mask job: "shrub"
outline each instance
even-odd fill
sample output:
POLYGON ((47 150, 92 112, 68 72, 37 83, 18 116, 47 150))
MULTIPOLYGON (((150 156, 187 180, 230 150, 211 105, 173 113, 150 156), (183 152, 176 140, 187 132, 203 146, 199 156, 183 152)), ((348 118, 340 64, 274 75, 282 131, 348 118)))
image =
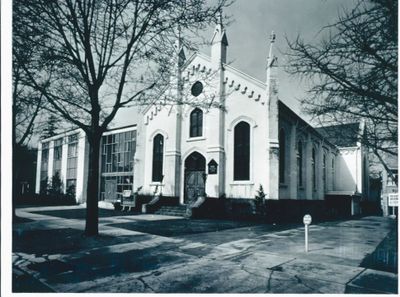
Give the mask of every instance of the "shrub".
POLYGON ((255 196, 255 206, 256 214, 261 216, 265 216, 266 212, 265 194, 263 188, 261 184, 260 185, 255 196))
POLYGON ((59 172, 56 172, 53 176, 50 183, 48 184, 47 189, 47 193, 48 195, 57 197, 63 195, 63 185, 59 172))

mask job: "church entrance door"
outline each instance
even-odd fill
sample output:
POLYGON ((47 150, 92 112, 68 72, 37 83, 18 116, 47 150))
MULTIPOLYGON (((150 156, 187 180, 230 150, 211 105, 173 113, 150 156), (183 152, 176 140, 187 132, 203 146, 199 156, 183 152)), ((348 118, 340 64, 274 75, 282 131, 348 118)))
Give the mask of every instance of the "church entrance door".
POLYGON ((193 203, 200 196, 204 196, 205 192, 205 177, 206 161, 204 157, 198 152, 194 152, 186 158, 185 163, 185 184, 184 203, 189 204, 193 203))

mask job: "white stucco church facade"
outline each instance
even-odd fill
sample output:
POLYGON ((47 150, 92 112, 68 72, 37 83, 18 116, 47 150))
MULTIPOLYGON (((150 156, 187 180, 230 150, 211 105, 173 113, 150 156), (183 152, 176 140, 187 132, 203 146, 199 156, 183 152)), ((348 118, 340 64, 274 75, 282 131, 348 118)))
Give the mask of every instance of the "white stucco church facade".
MULTIPOLYGON (((363 124, 358 124, 354 141, 339 145, 325 131, 340 130, 346 127, 335 129, 314 128, 301 118, 279 99, 279 91, 277 81, 278 61, 274 51, 275 34, 271 35, 269 54, 265 64, 259 67, 266 67, 266 81, 260 81, 227 64, 228 38, 222 23, 216 25, 211 42, 211 58, 197 52, 188 58, 179 39, 176 44, 175 70, 169 87, 141 112, 137 126, 127 127, 133 146, 127 156, 130 167, 116 168, 116 172, 124 172, 123 177, 130 176, 123 186, 117 180, 115 186, 110 186, 115 173, 105 171, 106 161, 102 162, 102 200, 111 191, 121 193, 123 189, 140 190, 138 194, 157 196, 161 194, 166 199, 176 199, 180 205, 195 204, 200 199, 253 199, 262 185, 267 200, 323 200, 327 197, 348 196, 352 201, 352 213, 357 213, 356 197, 368 199, 368 153, 362 146, 359 140, 363 133, 363 124)), ((76 183, 77 200, 84 200, 86 155, 76 166, 82 181, 76 183)), ((39 147, 36 191, 40 192, 41 170, 41 149, 44 145, 50 148, 49 157, 55 155, 50 151, 58 137, 41 141, 39 147)), ((78 153, 85 154, 85 141, 80 139, 78 153)), ((108 132, 108 141, 115 141, 111 134, 119 135, 120 131, 108 132)), ((108 159, 103 142, 103 154, 108 159)), ((67 160, 60 164, 67 167, 67 160)), ((68 158, 66 153, 60 158, 68 158)))
POLYGON ((135 181, 151 194, 157 187, 162 190, 163 195, 179 197, 180 203, 186 203, 199 195, 218 198, 224 195, 228 198, 254 198, 257 189, 262 185, 268 199, 323 199, 327 193, 342 192, 362 193, 367 186, 362 184, 362 167, 357 165, 365 154, 358 142, 353 145, 358 149, 344 152, 311 127, 279 100, 276 73, 278 69, 277 58, 274 54, 275 37, 272 33, 269 55, 266 62, 266 81, 262 82, 226 64, 228 41, 223 25, 217 24, 211 42, 211 57, 196 53, 185 61, 184 48, 179 48, 177 57, 176 82, 171 84, 175 89, 166 91, 142 112, 143 120, 138 127, 137 161, 135 168, 135 181), (181 101, 189 104, 164 105, 163 97, 173 93, 181 101), (350 172, 350 179, 345 178, 344 171, 350 172), (214 100, 210 107, 204 105, 211 100, 214 100))

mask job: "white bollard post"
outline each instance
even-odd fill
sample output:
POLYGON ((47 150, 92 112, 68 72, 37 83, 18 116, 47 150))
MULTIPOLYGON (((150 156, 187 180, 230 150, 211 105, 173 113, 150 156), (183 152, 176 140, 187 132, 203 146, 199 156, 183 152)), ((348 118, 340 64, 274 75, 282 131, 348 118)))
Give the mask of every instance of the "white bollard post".
POLYGON ((312 221, 312 217, 308 214, 306 214, 303 218, 303 222, 305 226, 305 252, 308 252, 309 247, 308 242, 308 232, 309 228, 308 228, 312 221))
POLYGON ((306 223, 305 228, 305 252, 308 252, 308 226, 306 223))

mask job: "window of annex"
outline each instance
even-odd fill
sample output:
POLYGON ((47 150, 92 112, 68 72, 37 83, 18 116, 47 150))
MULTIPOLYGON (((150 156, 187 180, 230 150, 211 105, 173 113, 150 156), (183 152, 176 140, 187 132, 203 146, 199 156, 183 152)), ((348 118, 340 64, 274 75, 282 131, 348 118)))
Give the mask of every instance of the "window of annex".
POLYGON ((135 147, 136 131, 128 131, 126 132, 116 133, 108 135, 103 136, 102 139, 101 170, 102 174, 110 173, 133 172, 133 160, 135 152, 135 147))
POLYGON ((54 141, 54 151, 53 170, 53 175, 55 176, 56 174, 60 175, 61 171, 62 156, 62 152, 63 138, 61 138, 54 141))
POLYGON ((153 151, 152 172, 152 181, 155 182, 162 182, 163 176, 163 159, 164 141, 164 137, 160 134, 158 134, 154 137, 153 142, 153 151))
POLYGON ((40 191, 46 191, 48 182, 48 168, 49 148, 49 143, 47 142, 42 144, 41 164, 40 177, 40 191))
POLYGON ((121 199, 124 190, 129 190, 133 191, 133 180, 134 158, 136 147, 136 130, 110 134, 102 137, 101 164, 100 200, 105 200, 106 183, 112 183, 116 184, 116 199, 121 199))
POLYGON ((190 114, 190 137, 201 137, 203 134, 203 112, 199 108, 195 108, 190 114))
POLYGON ((75 195, 76 189, 77 169, 78 149, 78 140, 79 134, 75 134, 68 136, 68 143, 67 164, 66 189, 67 193, 69 193, 73 195, 75 195))

